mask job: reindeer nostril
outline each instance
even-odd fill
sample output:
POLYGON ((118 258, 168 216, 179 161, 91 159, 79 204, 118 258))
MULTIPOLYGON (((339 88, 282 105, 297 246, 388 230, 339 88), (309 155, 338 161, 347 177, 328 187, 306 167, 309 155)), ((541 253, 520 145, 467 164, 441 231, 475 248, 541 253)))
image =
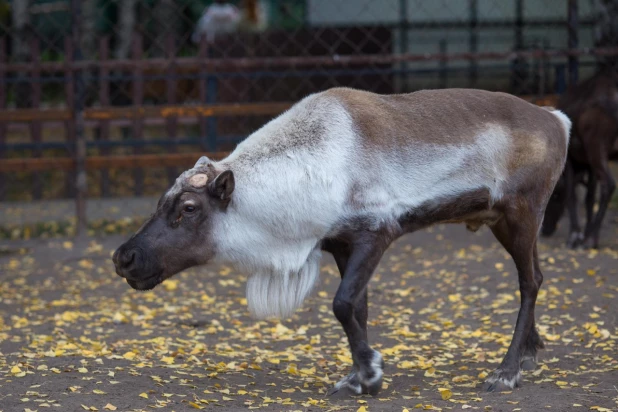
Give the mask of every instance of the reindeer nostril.
POLYGON ((116 257, 116 261, 119 267, 126 270, 132 267, 136 261, 138 252, 135 250, 131 250, 124 252, 119 252, 116 257))
POLYGON ((132 265, 133 262, 135 261, 136 253, 135 251, 131 251, 125 255, 125 260, 124 258, 123 266, 126 268, 132 265))

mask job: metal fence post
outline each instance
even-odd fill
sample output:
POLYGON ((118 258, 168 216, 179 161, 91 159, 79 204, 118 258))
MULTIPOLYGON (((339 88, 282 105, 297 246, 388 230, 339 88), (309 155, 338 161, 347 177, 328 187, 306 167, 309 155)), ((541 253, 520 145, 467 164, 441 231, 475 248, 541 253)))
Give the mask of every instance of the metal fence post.
MULTIPOLYGON (((448 88, 448 65, 447 60, 444 58, 439 62, 439 75, 440 79, 439 88, 448 88)), ((446 38, 442 38, 439 42, 439 51, 443 57, 445 57, 447 53, 447 42, 446 38)))
MULTIPOLYGON (((578 47, 578 28, 579 24, 578 9, 578 0, 568 0, 568 15, 567 19, 568 29, 568 47, 571 52, 578 47)), ((569 55, 568 60, 568 69, 569 85, 572 86, 576 84, 578 79, 578 58, 574 55, 569 55)))
MULTIPOLYGON (((6 89, 8 84, 7 79, 7 71, 0 67, 0 111, 5 110, 7 105, 7 94, 6 89)), ((5 157, 5 151, 6 137, 8 129, 6 122, 0 122, 0 160, 5 157)), ((6 64, 8 60, 7 51, 7 37, 0 36, 0 66, 6 64)), ((8 183, 6 179, 6 175, 0 174, 0 201, 2 201, 8 197, 8 183)))
MULTIPOLYGON (((517 56, 512 63, 511 93, 518 94, 523 94, 528 93, 528 67, 526 59, 517 56)), ((515 7, 514 38, 514 51, 521 51, 525 48, 523 32, 524 26, 524 0, 515 0, 515 7)))
MULTIPOLYGON (((469 5, 469 53, 478 53, 478 0, 470 0, 469 5)), ((478 75, 478 65, 477 60, 471 58, 469 69, 469 87, 476 87, 478 75)))
MULTIPOLYGON (((81 69, 73 68, 75 90, 72 114, 74 123, 75 137, 75 156, 76 166, 75 181, 76 193, 75 197, 76 201, 76 236, 83 236, 87 234, 86 197, 87 186, 86 163, 86 145, 83 120, 84 98, 84 91, 83 73, 81 69)), ((81 0, 71 0, 71 27, 72 31, 71 36, 74 49, 74 57, 73 62, 78 62, 82 59, 80 26, 81 16, 81 0)))
MULTIPOLYGON (((399 0, 399 10, 400 18, 399 22, 400 50, 399 50, 401 54, 405 54, 409 52, 408 39, 408 0, 399 0)), ((399 84, 396 86, 400 94, 407 89, 408 72, 407 74, 408 65, 405 61, 400 63, 400 68, 401 73, 399 77, 399 84)))
MULTIPOLYGON (((209 151, 216 151, 218 145, 217 128, 217 116, 210 116, 207 120, 207 125, 208 147, 209 151)), ((216 75, 209 73, 207 77, 207 85, 206 87, 207 91, 206 100, 206 104, 213 105, 217 103, 218 87, 218 80, 216 75)), ((213 53, 213 49, 208 49, 209 56, 212 57, 213 53)))

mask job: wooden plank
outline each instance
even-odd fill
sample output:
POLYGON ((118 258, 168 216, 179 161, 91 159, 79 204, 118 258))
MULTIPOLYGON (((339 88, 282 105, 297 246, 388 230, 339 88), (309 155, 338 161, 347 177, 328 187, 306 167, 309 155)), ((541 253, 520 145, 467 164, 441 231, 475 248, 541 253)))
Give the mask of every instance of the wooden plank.
MULTIPOLYGON (((116 107, 97 107, 84 109, 84 119, 97 122, 103 121, 168 118, 205 118, 217 116, 253 116, 276 115, 290 108, 294 104, 289 102, 281 103, 257 103, 235 104, 199 105, 171 105, 116 107)), ((0 122, 15 123, 44 122, 67 121, 72 119, 72 112, 68 109, 13 109, 0 111, 0 122)))
POLYGON ((30 109, 25 108, 21 109, 0 110, 0 123, 19 123, 42 122, 67 121, 71 119, 71 112, 67 109, 30 109))
MULTIPOLYGON (((105 120, 120 120, 181 118, 202 118, 228 116, 262 116, 277 115, 290 108, 294 103, 290 102, 270 103, 218 104, 214 105, 174 105, 152 106, 110 107, 98 107, 85 109, 83 119, 98 122, 105 120)), ((12 109, 0 111, 0 122, 13 123, 23 123, 37 121, 45 122, 66 121, 72 118, 70 109, 12 109)), ((534 96, 520 96, 524 99, 539 105, 556 105, 558 95, 549 95, 541 99, 534 96)), ((206 90, 204 86, 204 99, 206 90)))
MULTIPOLYGON (((346 67, 352 65, 385 65, 406 62, 449 61, 512 61, 516 59, 562 58, 572 56, 618 56, 618 47, 607 47, 603 48, 588 48, 553 50, 545 49, 537 49, 516 51, 486 52, 478 52, 474 53, 466 52, 442 54, 434 53, 416 54, 412 53, 398 54, 362 54, 278 57, 228 58, 230 57, 210 59, 206 63, 208 71, 223 71, 221 72, 273 69, 285 69, 294 70, 299 68, 320 66, 325 69, 332 67, 346 67)), ((133 59, 85 60, 77 62, 73 62, 71 66, 73 70, 95 70, 103 66, 111 70, 121 70, 164 71, 172 62, 166 58, 151 58, 138 61, 133 59)), ((203 61, 198 57, 177 58, 174 63, 179 70, 198 72, 203 61)), ((4 70, 12 73, 31 70, 31 63, 16 62, 2 65, 4 70)), ((64 70, 64 62, 43 62, 40 69, 46 73, 60 72, 64 70)))
MULTIPOLYGON (((91 156, 86 159, 86 170, 119 169, 129 169, 137 167, 192 167, 201 155, 205 155, 212 159, 222 159, 230 153, 224 152, 214 152, 210 153, 197 153, 150 154, 138 155, 110 156, 91 156)), ((0 173, 30 172, 56 170, 71 171, 75 169, 75 159, 71 157, 57 157, 55 158, 30 158, 8 159, 0 159, 0 173)))
MULTIPOLYGON (((279 103, 258 103, 236 104, 196 105, 188 106, 184 105, 148 106, 115 107, 89 108, 84 113, 85 119, 93 120, 110 119, 108 120, 127 119, 163 118, 176 117, 207 117, 230 116, 249 116, 276 115, 290 108, 293 103, 287 102, 279 103)), ((2 115, 0 112, 0 120, 2 120, 2 115)))

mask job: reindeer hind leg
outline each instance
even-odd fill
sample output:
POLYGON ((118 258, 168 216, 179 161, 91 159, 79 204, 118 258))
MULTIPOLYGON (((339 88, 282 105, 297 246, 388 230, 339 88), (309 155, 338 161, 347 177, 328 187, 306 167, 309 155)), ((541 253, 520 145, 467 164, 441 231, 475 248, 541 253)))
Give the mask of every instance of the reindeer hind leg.
POLYGON ((533 352, 536 357, 536 338, 538 334, 535 329, 534 309, 540 284, 539 280, 540 272, 535 270, 535 251, 537 235, 539 231, 541 213, 534 213, 534 207, 530 208, 526 199, 517 199, 512 206, 507 207, 503 218, 490 227, 497 239, 511 255, 518 271, 521 299, 520 308, 512 340, 507 352, 499 367, 487 379, 483 388, 488 391, 495 391, 510 390, 519 385, 521 378, 521 364, 527 351, 533 352), (530 344, 529 339, 535 341, 530 344))

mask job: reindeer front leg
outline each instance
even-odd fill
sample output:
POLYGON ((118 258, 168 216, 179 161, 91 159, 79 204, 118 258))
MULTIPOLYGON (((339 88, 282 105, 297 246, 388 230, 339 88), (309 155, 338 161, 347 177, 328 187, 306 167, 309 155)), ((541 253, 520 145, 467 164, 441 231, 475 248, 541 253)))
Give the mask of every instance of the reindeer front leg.
POLYGON ((381 390, 384 363, 380 353, 370 348, 367 338, 367 285, 373 272, 392 238, 385 233, 379 232, 363 232, 354 234, 350 242, 329 248, 336 260, 339 269, 342 275, 342 280, 333 303, 333 310, 336 317, 340 322, 348 338, 353 361, 353 369, 351 373, 336 384, 328 395, 332 395, 345 388, 354 394, 368 394, 375 395, 381 390))

